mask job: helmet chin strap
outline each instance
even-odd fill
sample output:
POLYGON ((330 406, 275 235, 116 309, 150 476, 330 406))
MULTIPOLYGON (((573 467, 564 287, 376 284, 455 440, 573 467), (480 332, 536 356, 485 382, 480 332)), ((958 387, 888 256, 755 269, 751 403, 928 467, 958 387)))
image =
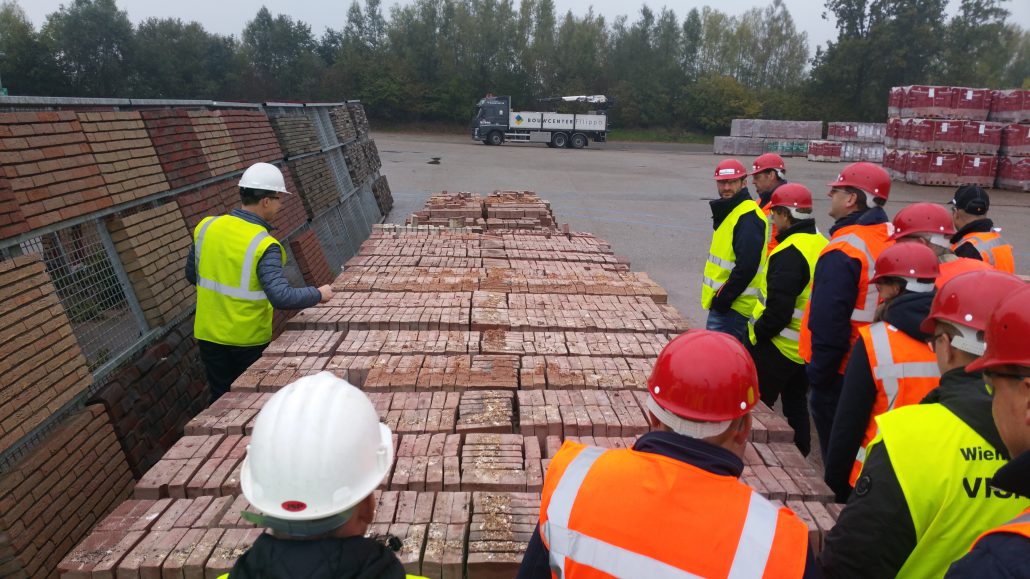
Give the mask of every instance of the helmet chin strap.
POLYGON ((915 293, 927 293, 932 291, 936 288, 933 282, 919 282, 916 278, 904 277, 899 276, 899 278, 906 281, 905 290, 915 293))
POLYGON ((241 513, 242 518, 260 527, 265 527, 292 537, 312 537, 326 534, 346 524, 356 510, 353 508, 324 518, 312 520, 287 520, 247 511, 241 513))

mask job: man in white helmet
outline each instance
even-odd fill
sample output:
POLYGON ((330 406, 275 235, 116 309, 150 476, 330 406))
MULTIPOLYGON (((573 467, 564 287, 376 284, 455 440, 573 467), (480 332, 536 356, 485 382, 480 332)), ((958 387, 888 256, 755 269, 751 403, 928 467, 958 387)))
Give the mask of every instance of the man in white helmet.
POLYGON ((244 172, 239 183, 242 207, 224 215, 204 218, 194 231, 193 242, 186 263, 186 279, 198 289, 194 331, 210 388, 212 402, 228 391, 230 386, 262 353, 272 338, 272 309, 303 309, 328 300, 332 294, 330 286, 292 288, 281 271, 287 258, 283 247, 269 232, 273 229, 271 225, 282 204, 282 196, 289 195, 280 168, 267 163, 255 163, 244 172))
POLYGON ((389 473, 394 457, 391 429, 380 422, 374 406, 360 390, 327 372, 301 378, 273 395, 258 414, 241 472, 242 492, 257 512, 244 512, 242 517, 271 531, 260 536, 251 548, 238 559, 230 573, 218 579, 278 578, 397 578, 406 578, 403 566, 390 548, 364 536, 373 520, 376 503, 374 492, 389 473))

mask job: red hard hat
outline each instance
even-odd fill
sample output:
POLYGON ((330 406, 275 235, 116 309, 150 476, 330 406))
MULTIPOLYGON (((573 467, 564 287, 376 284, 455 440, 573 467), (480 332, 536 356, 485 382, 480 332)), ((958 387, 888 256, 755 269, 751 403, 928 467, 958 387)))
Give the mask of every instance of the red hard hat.
POLYGON ((966 367, 967 372, 979 371, 990 367, 1008 365, 1030 367, 1030 342, 1027 338, 1030 333, 1030 287, 1025 286, 1007 296, 1000 302, 989 320, 985 331, 986 351, 983 356, 966 367))
POLYGON ((769 170, 778 169, 781 171, 786 171, 786 168, 783 159, 778 155, 774 153, 765 153, 756 158, 753 163, 752 170, 748 175, 754 175, 761 172, 769 170))
POLYGON ((920 329, 927 334, 933 334, 937 320, 953 323, 980 331, 986 330, 990 315, 1006 297, 1025 286, 1025 283, 1013 274, 995 270, 983 270, 963 273, 951 279, 940 288, 934 298, 928 317, 923 322, 920 329))
POLYGON ((813 208, 812 193, 808 188, 799 183, 785 183, 776 188, 773 193, 770 202, 770 207, 807 208, 813 208))
POLYGON ((891 185, 890 175, 880 166, 867 162, 858 162, 845 167, 838 176, 836 181, 827 185, 835 188, 854 187, 876 197, 887 200, 889 196, 891 185))
POLYGON ((904 243, 890 246, 882 252, 875 262, 875 276, 870 280, 870 284, 887 277, 898 277, 922 279, 936 279, 939 274, 939 263, 936 254, 928 247, 922 244, 912 243, 904 243))
POLYGON ((754 362, 742 344, 728 334, 704 330, 692 330, 676 337, 665 346, 659 355, 648 381, 649 392, 659 406, 679 417, 698 422, 717 422, 731 420, 746 414, 759 400, 758 380, 754 362))
POLYGON ((744 178, 747 174, 745 167, 737 159, 727 159, 722 161, 716 166, 714 174, 714 179, 718 181, 744 178))
POLYGON ((921 233, 936 234, 947 236, 955 235, 956 231, 949 211, 942 206, 931 203, 917 203, 904 208, 897 213, 893 221, 895 232, 891 235, 892 240, 910 236, 921 233))

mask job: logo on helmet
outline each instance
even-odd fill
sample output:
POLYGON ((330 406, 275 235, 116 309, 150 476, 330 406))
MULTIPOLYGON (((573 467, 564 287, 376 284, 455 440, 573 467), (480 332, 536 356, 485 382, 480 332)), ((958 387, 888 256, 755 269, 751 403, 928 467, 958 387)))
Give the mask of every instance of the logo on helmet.
POLYGON ((306 503, 299 501, 286 501, 281 504, 282 509, 289 512, 299 512, 303 511, 307 509, 306 503))

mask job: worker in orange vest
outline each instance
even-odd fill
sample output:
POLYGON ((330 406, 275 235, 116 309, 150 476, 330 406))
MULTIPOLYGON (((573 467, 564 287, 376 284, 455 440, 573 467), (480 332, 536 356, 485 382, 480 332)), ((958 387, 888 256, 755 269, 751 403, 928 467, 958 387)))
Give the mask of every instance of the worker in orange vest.
MULTIPOLYGON (((954 560, 961 556, 981 533, 1011 520, 1030 505, 1028 498, 994 488, 992 478, 1009 458, 992 415, 992 398, 974 364, 964 365, 984 353, 983 327, 990 336, 989 314, 1026 286, 1014 275, 993 271, 963 273, 946 284, 935 297, 930 314, 920 329, 929 336, 939 370, 943 372, 939 385, 920 402, 886 412, 876 418, 878 433, 867 449, 868 455, 847 504, 825 541, 820 560, 826 577, 880 577, 919 578, 943 576, 954 560)), ((1004 339, 1025 348, 1026 325, 1004 339)), ((1027 398, 1011 406, 1026 419, 1027 398)), ((1021 576, 980 572, 977 577, 1021 576)), ((1023 301, 1023 316, 1030 309, 1023 301)))
POLYGON ((877 288, 869 282, 875 274, 875 262, 882 251, 892 243, 889 238, 893 228, 883 208, 890 194, 891 177, 878 165, 862 162, 846 166, 830 186, 831 209, 828 214, 837 221, 829 231, 831 239, 820 255, 814 272, 812 294, 802 322, 798 351, 807 364, 806 369, 810 384, 809 401, 812 421, 815 426, 824 460, 849 353, 858 337, 858 330, 873 321, 879 299, 877 288))
POLYGON ((758 203, 770 224, 771 230, 767 251, 771 252, 777 245, 777 228, 772 224, 771 217, 772 207, 771 203, 773 195, 777 188, 787 183, 785 176, 786 168, 782 157, 774 153, 766 153, 754 159, 750 173, 755 189, 759 196, 758 203))
POLYGON ((738 479, 743 469, 742 458, 751 427, 750 409, 760 400, 755 366, 743 345, 726 334, 695 329, 675 338, 661 351, 648 382, 649 419, 655 431, 642 435, 630 449, 608 450, 567 441, 551 461, 544 481, 538 531, 534 533, 518 573, 519 578, 646 577, 801 577, 815 571, 809 552, 807 527, 789 509, 776 507, 738 479))
POLYGON ((896 214, 893 223, 895 230, 891 238, 899 243, 912 242, 925 244, 938 256, 940 267, 940 274, 936 280, 936 285, 938 289, 957 275, 967 272, 994 269, 982 260, 955 256, 951 249, 950 237, 956 232, 951 215, 944 207, 931 203, 917 203, 904 208, 896 214))
POLYGON ((1010 273, 1015 273, 1013 249, 1012 245, 1004 241, 1000 233, 1001 229, 995 228, 992 220, 986 216, 990 203, 989 196, 983 188, 975 185, 966 185, 958 188, 950 203, 953 207, 952 219, 957 232, 951 238, 952 248, 957 256, 983 260, 996 269, 1010 273))
POLYGON ((825 480, 835 493, 838 502, 846 502, 865 458, 866 447, 877 433, 875 417, 896 407, 917 403, 939 383, 939 373, 934 354, 927 343, 929 336, 919 329, 930 310, 935 290, 934 281, 939 275, 938 259, 928 247, 915 243, 893 245, 882 252, 876 263, 876 275, 870 282, 877 285, 883 301, 872 324, 859 329, 860 335, 853 348, 844 377, 840 401, 833 424, 825 464, 825 480))
MULTIPOLYGON (((1024 286, 999 304, 987 326, 985 340, 987 345, 984 356, 969 366, 969 371, 982 371, 993 390, 993 417, 1001 437, 1012 459, 997 471, 990 484, 1000 492, 1030 496, 1030 339, 1030 287, 1024 286)), ((978 538, 970 552, 951 566, 945 578, 1016 577, 1030 577, 1030 507, 1012 521, 986 532, 978 538)))

